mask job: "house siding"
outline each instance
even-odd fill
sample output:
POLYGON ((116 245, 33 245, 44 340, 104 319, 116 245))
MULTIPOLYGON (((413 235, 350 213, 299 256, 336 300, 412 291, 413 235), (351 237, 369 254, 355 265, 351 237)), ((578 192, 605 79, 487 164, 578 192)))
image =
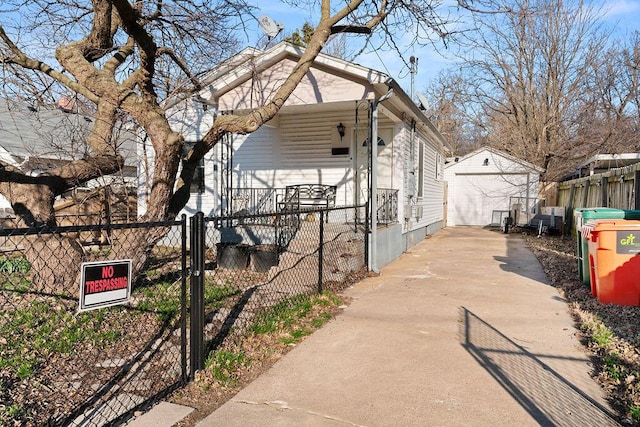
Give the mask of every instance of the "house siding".
MULTIPOLYGON (((235 137, 234 144, 234 164, 233 171, 235 187, 271 188, 282 188, 288 185, 308 183, 317 183, 339 186, 335 202, 341 205, 353 205, 351 169, 351 155, 331 155, 331 147, 337 145, 351 145, 347 141, 336 142, 337 131, 335 125, 341 121, 349 128, 353 128, 353 123, 346 120, 344 116, 334 112, 322 114, 284 114, 279 118, 279 129, 264 126, 250 135, 235 137)), ((350 138, 347 134, 345 140, 350 138)))
POLYGON ((428 138, 427 134, 416 128, 413 150, 411 144, 411 128, 407 126, 402 129, 402 157, 404 162, 403 169, 406 177, 403 181, 403 190, 401 208, 401 218, 407 219, 404 223, 403 232, 416 230, 427 227, 431 230, 434 224, 440 223, 443 218, 443 206, 444 188, 443 181, 436 179, 436 164, 440 150, 438 144, 428 138), (423 189, 422 194, 418 194, 419 176, 419 166, 420 144, 422 144, 423 166, 422 175, 423 189), (415 178, 411 176, 413 170, 415 178), (422 216, 418 215, 422 210, 422 216))
MULTIPOLYGON (((370 83, 356 82, 349 79, 344 75, 338 76, 318 67, 314 67, 309 70, 296 87, 291 95, 285 102, 285 106, 318 104, 352 100, 373 95, 373 88, 370 83)), ((254 108, 265 103, 276 93, 278 88, 295 69, 297 62, 289 58, 285 58, 276 64, 272 65, 269 69, 263 70, 257 75, 226 92, 220 96, 219 104, 220 110, 238 110, 254 108)))

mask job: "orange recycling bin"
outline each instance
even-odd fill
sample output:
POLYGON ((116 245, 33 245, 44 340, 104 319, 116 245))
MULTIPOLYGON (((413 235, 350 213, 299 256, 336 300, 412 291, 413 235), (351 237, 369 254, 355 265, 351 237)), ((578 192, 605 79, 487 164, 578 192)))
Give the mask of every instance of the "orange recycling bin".
POLYGON ((606 221, 589 223, 585 226, 588 230, 584 235, 588 240, 592 294, 602 303, 638 306, 640 305, 640 220, 624 220, 612 221, 606 221))

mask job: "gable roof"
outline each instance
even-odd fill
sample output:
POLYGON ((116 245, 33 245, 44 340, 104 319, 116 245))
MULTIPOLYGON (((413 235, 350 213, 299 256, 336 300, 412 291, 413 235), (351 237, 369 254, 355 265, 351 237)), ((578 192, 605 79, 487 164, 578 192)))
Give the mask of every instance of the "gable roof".
POLYGON ((469 159, 483 152, 488 152, 496 156, 502 157, 510 161, 518 164, 525 168, 538 173, 544 173, 545 169, 523 160, 504 152, 488 146, 486 146, 475 150, 459 158, 454 162, 449 162, 445 164, 445 168, 451 167, 455 165, 459 165, 469 159))
MULTIPOLYGON (((398 111, 403 120, 414 120, 426 128, 442 146, 452 151, 451 147, 433 125, 430 120, 394 79, 384 73, 343 59, 320 53, 313 62, 312 69, 315 73, 319 70, 360 84, 365 88, 357 98, 353 97, 348 99, 349 103, 355 100, 367 99, 371 100, 381 97, 393 89, 393 96, 386 100, 383 105, 398 111)), ((210 105, 217 106, 220 98, 236 89, 258 75, 287 61, 297 62, 304 52, 304 48, 283 41, 264 51, 253 48, 247 48, 217 66, 203 77, 202 82, 204 88, 195 95, 198 101, 210 105)), ((166 107, 170 108, 186 100, 189 96, 169 100, 166 107)), ((316 100, 317 105, 325 103, 321 100, 316 100)), ((321 86, 322 82, 316 82, 317 86, 321 86)))

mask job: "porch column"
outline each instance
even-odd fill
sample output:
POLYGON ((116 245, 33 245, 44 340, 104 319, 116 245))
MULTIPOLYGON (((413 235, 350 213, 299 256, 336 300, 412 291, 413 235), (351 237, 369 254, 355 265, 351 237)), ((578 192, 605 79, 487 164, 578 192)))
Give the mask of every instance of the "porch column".
POLYGON ((371 139, 369 142, 370 149, 371 175, 371 186, 369 195, 371 210, 371 234, 369 256, 369 270, 378 273, 377 260, 377 213, 378 209, 377 196, 377 163, 378 117, 378 104, 383 101, 389 98, 393 95, 393 89, 389 89, 387 93, 372 103, 372 124, 371 139))

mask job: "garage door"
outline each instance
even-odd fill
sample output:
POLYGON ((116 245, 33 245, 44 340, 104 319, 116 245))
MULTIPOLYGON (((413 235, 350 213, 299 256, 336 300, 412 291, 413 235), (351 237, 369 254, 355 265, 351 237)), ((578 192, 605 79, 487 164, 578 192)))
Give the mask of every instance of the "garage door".
POLYGON ((526 197, 527 174, 472 174, 470 175, 456 175, 455 202, 455 225, 479 225, 483 226, 491 224, 493 210, 509 210, 510 197, 515 196, 526 197))

